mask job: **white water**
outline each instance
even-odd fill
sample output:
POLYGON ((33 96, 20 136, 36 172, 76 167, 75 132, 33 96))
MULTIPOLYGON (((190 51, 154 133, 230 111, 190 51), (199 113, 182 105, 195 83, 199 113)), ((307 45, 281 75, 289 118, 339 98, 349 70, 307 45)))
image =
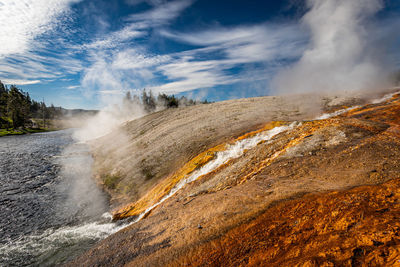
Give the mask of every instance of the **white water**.
POLYGON ((377 104, 381 103, 390 99, 396 94, 400 93, 400 91, 395 91, 397 92, 387 94, 382 97, 383 98, 376 99, 371 101, 372 104, 377 104))
POLYGON ((66 247, 70 247, 80 243, 84 240, 96 242, 128 226, 130 224, 117 224, 111 222, 112 216, 108 213, 102 216, 104 220, 100 221, 92 222, 76 226, 68 226, 57 229, 49 229, 38 235, 23 236, 18 240, 14 241, 11 243, 0 246, 0 250, 5 257, 15 257, 15 255, 23 255, 28 252, 32 255, 46 255, 46 253, 57 253, 52 251, 59 249, 65 249, 66 247))
POLYGON ((333 117, 335 117, 352 110, 356 109, 360 107, 361 106, 357 105, 349 108, 338 110, 334 112, 330 113, 325 113, 321 115, 314 119, 315 120, 320 120, 327 119, 333 117))
MULTIPOLYGON (((347 112, 358 108, 362 106, 358 105, 357 105, 344 109, 338 110, 334 112, 330 113, 325 113, 315 118, 314 120, 320 120, 327 119, 333 117, 335 117, 347 112)), ((378 104, 386 101, 390 99, 396 94, 400 93, 400 91, 397 91, 393 93, 389 93, 380 98, 372 100, 371 103, 372 104, 378 104)))
POLYGON ((87 250, 96 242, 122 229, 125 225, 113 223, 111 214, 105 212, 109 209, 106 197, 96 185, 92 177, 91 169, 92 161, 86 145, 79 145, 74 143, 70 136, 70 130, 43 134, 7 138, 0 142, 0 151, 7 152, 7 157, 0 157, 0 171, 1 195, 2 220, 0 224, 0 266, 57 266, 87 250))

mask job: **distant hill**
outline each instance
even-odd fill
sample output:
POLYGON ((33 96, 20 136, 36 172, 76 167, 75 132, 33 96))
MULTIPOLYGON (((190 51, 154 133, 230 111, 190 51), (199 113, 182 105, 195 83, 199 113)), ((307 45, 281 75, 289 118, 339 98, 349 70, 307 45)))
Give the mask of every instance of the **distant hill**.
POLYGON ((61 108, 61 114, 65 117, 67 118, 70 117, 85 115, 92 116, 96 115, 99 111, 98 110, 94 110, 76 109, 69 109, 61 108))

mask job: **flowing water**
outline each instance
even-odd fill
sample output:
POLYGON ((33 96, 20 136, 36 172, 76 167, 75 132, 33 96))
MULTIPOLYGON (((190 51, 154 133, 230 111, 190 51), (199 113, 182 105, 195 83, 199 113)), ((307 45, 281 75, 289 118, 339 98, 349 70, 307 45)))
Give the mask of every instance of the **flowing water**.
POLYGON ((98 189, 91 176, 91 169, 92 159, 85 144, 76 144, 71 137, 72 130, 61 131, 19 136, 0 137, 0 266, 51 266, 58 265, 71 259, 91 247, 94 243, 123 227, 110 222, 112 217, 107 213, 109 207, 106 195, 98 189))

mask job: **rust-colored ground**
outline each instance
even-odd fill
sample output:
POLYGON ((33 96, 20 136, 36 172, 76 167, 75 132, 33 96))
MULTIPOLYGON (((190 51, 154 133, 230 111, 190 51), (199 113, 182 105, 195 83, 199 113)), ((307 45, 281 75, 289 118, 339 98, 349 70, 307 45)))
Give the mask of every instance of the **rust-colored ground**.
POLYGON ((282 202, 269 209, 263 214, 249 223, 244 224, 228 232, 221 238, 208 242, 193 249, 185 255, 174 261, 169 265, 206 266, 353 266, 360 266, 364 264, 371 266, 400 266, 400 179, 395 179, 381 185, 375 186, 363 186, 347 191, 310 195, 295 200, 282 202))

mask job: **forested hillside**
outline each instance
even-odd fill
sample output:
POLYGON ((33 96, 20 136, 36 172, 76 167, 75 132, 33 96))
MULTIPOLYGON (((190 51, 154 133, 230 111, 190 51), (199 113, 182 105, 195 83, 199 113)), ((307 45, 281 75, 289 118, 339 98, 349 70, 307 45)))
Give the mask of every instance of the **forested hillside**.
POLYGON ((55 107, 52 105, 48 108, 44 102, 39 102, 32 99, 27 92, 25 92, 13 85, 12 84, 9 88, 0 81, 0 129, 34 128, 45 127, 49 120, 61 116, 62 112, 61 107, 55 107))

